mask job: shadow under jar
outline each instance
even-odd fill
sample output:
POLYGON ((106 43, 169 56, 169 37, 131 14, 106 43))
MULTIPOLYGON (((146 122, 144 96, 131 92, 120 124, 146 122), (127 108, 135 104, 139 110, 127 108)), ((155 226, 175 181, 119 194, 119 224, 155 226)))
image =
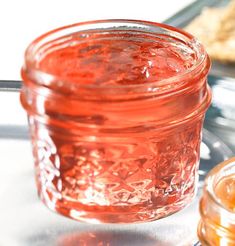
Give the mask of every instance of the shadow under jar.
POLYGON ((40 198, 48 207, 66 216, 82 221, 97 223, 107 222, 112 223, 125 223, 151 221, 170 215, 190 203, 195 194, 202 126, 205 112, 209 105, 211 98, 206 79, 210 65, 208 57, 204 49, 190 34, 166 25, 142 21, 122 20, 104 20, 75 24, 52 31, 36 39, 26 50, 25 63, 22 69, 22 75, 24 82, 21 94, 21 101, 28 114, 35 164, 36 181, 40 198))

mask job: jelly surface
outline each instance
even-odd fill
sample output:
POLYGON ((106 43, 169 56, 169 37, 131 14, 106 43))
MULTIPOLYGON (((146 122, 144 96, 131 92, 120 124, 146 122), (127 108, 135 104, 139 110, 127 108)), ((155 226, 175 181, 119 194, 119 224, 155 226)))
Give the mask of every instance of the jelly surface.
POLYGON ((228 209, 231 210, 235 212, 235 175, 230 175, 221 179, 215 188, 215 193, 221 204, 228 209))
POLYGON ((78 39, 71 41, 69 46, 65 47, 59 47, 45 56, 41 60, 39 65, 42 70, 55 75, 68 81, 72 80, 82 84, 113 85, 139 84, 158 81, 172 77, 183 72, 193 66, 195 59, 195 55, 193 51, 185 46, 173 45, 163 40, 139 34, 140 38, 136 33, 122 36, 115 35, 109 38, 97 34, 90 37, 87 34, 85 43, 78 39))

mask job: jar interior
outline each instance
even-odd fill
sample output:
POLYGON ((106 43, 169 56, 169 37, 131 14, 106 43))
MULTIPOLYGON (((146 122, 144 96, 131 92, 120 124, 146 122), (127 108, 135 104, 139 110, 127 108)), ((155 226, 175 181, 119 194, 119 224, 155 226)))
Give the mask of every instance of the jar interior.
POLYGON ((213 187, 215 199, 220 203, 220 205, 231 212, 235 212, 235 167, 234 163, 229 163, 231 164, 227 165, 215 176, 214 181, 213 187))
POLYGON ((97 89, 112 88, 107 93, 120 93, 120 89, 129 88, 133 90, 145 88, 148 93, 160 93, 173 90, 185 84, 188 80, 187 76, 192 76, 197 69, 205 69, 204 73, 206 74, 209 67, 204 64, 207 59, 207 56, 203 48, 192 36, 188 34, 162 24, 157 24, 148 22, 111 20, 111 21, 102 21, 77 24, 55 30, 44 35, 35 40, 29 47, 26 52, 26 61, 23 70, 30 77, 39 83, 54 89, 65 88, 73 89, 84 86, 97 89))

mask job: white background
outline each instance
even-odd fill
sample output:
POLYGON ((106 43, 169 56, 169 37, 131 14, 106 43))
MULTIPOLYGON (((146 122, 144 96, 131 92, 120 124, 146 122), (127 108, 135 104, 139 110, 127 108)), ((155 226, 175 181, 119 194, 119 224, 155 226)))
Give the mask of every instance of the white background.
POLYGON ((82 21, 99 19, 122 18, 146 20, 161 22, 175 13, 188 4, 193 0, 92 0, 36 0, 0 0, 0 29, 1 33, 0 38, 0 80, 15 80, 20 79, 20 69, 23 62, 23 57, 24 51, 28 44, 35 38, 41 34, 57 27, 82 21))

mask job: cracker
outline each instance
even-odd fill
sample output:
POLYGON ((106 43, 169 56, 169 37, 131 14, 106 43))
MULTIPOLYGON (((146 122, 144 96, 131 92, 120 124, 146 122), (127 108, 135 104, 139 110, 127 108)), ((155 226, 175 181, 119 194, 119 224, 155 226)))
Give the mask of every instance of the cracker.
POLYGON ((231 1, 229 5, 224 9, 222 17, 219 23, 218 22, 218 27, 216 32, 217 40, 224 40, 228 39, 233 38, 235 39, 235 1, 231 1))
POLYGON ((227 7, 221 8, 207 8, 202 11, 201 15, 194 19, 185 29, 199 39, 204 45, 208 53, 212 59, 220 61, 224 63, 235 63, 235 0, 233 0, 227 7))
POLYGON ((195 36, 203 42, 206 46, 213 42, 215 38, 216 32, 218 25, 218 19, 220 19, 222 15, 223 11, 222 9, 212 8, 205 8, 200 15, 193 20, 185 29, 187 31, 195 36))

